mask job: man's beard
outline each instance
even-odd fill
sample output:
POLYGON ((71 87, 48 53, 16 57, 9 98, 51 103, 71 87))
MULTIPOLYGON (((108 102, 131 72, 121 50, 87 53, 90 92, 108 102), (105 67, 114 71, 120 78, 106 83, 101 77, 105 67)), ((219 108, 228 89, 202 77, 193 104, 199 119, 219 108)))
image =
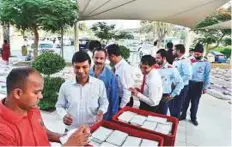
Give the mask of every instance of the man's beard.
POLYGON ((201 60, 202 56, 198 56, 198 57, 195 56, 196 61, 197 60, 201 60))
POLYGON ((164 62, 162 61, 156 63, 159 65, 163 65, 164 62))
POLYGON ((177 58, 179 56, 177 54, 173 54, 174 58, 177 58))

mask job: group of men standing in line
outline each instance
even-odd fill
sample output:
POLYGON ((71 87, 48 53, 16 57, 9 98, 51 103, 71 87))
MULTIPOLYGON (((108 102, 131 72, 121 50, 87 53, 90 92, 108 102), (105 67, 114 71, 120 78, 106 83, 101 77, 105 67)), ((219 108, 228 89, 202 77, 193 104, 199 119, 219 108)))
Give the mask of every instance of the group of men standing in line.
POLYGON ((185 48, 183 44, 178 44, 173 47, 172 43, 168 43, 170 50, 159 49, 154 57, 150 55, 145 55, 141 58, 140 67, 143 77, 143 81, 141 87, 135 87, 134 74, 129 64, 122 58, 119 46, 116 44, 107 45, 103 50, 99 41, 93 41, 89 47, 89 50, 92 51, 92 59, 94 63, 91 67, 91 58, 88 54, 82 51, 75 53, 73 57, 72 62, 76 76, 74 80, 68 81, 61 86, 58 100, 56 106, 57 111, 63 119, 65 124, 68 126, 67 130, 78 127, 82 124, 86 124, 91 125, 102 120, 111 120, 114 114, 116 114, 118 110, 128 106, 132 107, 135 100, 139 101, 140 103, 139 109, 145 110, 162 114, 167 115, 169 108, 170 115, 182 120, 186 119, 186 116, 190 101, 191 103, 191 120, 193 124, 197 126, 198 124, 196 115, 198 110, 199 101, 202 93, 205 93, 209 84, 210 66, 209 62, 203 58, 203 47, 201 44, 197 44, 194 50, 194 55, 189 58, 185 57, 185 48), (110 69, 105 63, 108 58, 113 67, 110 69))
MULTIPOLYGON (((80 128, 70 138, 65 145, 83 145, 87 142, 89 135, 89 131, 88 127, 82 125, 90 126, 102 120, 111 120, 114 114, 126 106, 133 106, 135 100, 140 102, 139 109, 167 115, 169 109, 170 115, 176 117, 180 120, 186 119, 186 115, 189 104, 191 100, 191 120, 194 125, 199 125, 196 117, 200 98, 202 93, 205 93, 209 84, 210 65, 208 61, 202 57, 203 53, 203 45, 197 44, 194 50, 194 56, 186 59, 184 45, 180 44, 175 45, 172 49, 173 64, 170 60, 170 52, 163 49, 159 49, 154 57, 150 55, 145 55, 141 58, 140 67, 143 77, 143 81, 141 87, 135 87, 134 74, 129 64, 122 58, 120 49, 117 44, 112 44, 107 46, 103 49, 99 41, 93 41, 89 43, 89 52, 80 51, 73 54, 72 63, 75 75, 72 80, 68 80, 60 87, 58 100, 56 104, 56 111, 62 118, 64 123, 68 126, 66 131, 76 128, 80 128), (113 66, 112 68, 105 64, 107 57, 113 66), (94 64, 90 64, 93 60, 94 64)), ((42 99, 43 80, 40 74, 32 68, 18 68, 11 71, 7 78, 7 96, 0 104, 0 137, 0 145, 48 145, 50 141, 60 142, 59 138, 63 135, 54 133, 45 128, 41 130, 40 124, 44 127, 40 114, 37 107, 37 103, 42 99), (25 129, 25 125, 32 126, 25 129), (28 137, 18 137, 25 136, 26 132, 28 137), (14 116, 16 119, 11 120, 14 116), (9 139, 5 142, 2 140, 9 139)))

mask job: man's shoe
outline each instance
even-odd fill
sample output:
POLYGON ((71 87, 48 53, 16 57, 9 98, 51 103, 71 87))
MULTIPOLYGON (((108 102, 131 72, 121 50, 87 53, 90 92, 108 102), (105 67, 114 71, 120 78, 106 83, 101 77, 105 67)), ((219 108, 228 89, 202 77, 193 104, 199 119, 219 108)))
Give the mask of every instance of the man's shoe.
POLYGON ((191 120, 192 123, 196 126, 198 126, 198 124, 197 120, 191 120))
POLYGON ((181 115, 179 118, 179 121, 186 120, 186 116, 181 115))

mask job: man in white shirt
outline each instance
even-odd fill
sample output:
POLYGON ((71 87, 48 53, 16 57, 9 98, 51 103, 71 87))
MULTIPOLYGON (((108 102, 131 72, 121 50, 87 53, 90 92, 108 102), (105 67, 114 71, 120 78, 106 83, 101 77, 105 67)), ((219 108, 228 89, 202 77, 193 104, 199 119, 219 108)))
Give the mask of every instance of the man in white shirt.
POLYGON ((119 107, 122 108, 126 106, 132 106, 133 100, 131 97, 131 92, 129 89, 130 87, 134 87, 134 79, 131 66, 122 58, 119 46, 116 44, 112 44, 106 47, 108 55, 108 58, 113 65, 114 65, 113 70, 116 76, 118 82, 119 100, 119 107))
POLYGON ((63 119, 64 124, 68 125, 68 130, 76 128, 83 124, 92 125, 97 122, 101 121, 103 118, 103 114, 107 112, 108 106, 108 101, 106 93, 105 85, 102 81, 91 76, 89 76, 89 73, 91 62, 90 58, 86 52, 81 51, 75 53, 72 59, 73 68, 76 76, 73 80, 67 81, 61 86, 57 103, 56 104, 56 108, 57 112, 63 119))
POLYGON ((144 76, 142 84, 141 89, 134 88, 130 88, 131 92, 132 90, 132 95, 136 96, 140 101, 140 109, 153 112, 156 112, 156 108, 158 108, 154 106, 158 106, 162 97, 163 93, 162 80, 160 75, 158 71, 153 67, 155 63, 155 58, 154 58, 150 55, 146 55, 142 57, 140 65, 140 68, 144 76))

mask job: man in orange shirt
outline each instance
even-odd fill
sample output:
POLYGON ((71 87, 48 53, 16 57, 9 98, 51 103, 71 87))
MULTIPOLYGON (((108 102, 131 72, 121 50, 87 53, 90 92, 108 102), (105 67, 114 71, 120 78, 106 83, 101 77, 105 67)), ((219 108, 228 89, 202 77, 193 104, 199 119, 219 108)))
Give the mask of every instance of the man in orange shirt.
MULTIPOLYGON (((40 112, 37 106, 40 99, 42 99, 42 91, 44 82, 42 77, 37 71, 32 68, 28 67, 22 68, 16 68, 11 71, 7 77, 6 83, 7 85, 7 97, 0 102, 0 146, 50 146, 49 141, 54 142, 60 142, 60 137, 64 135, 52 132, 45 128, 44 124, 41 117, 40 112)), ((65 146, 82 146, 87 143, 90 131, 88 127, 82 126, 72 135, 64 145, 65 146)))

